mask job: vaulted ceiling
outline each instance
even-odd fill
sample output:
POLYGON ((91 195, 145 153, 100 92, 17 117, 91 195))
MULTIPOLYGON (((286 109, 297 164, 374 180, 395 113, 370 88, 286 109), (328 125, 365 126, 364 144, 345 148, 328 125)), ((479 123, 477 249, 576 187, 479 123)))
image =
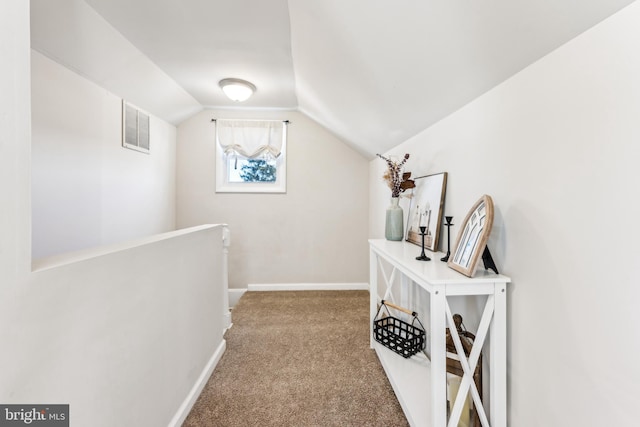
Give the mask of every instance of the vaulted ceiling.
MULTIPOLYGON (((140 67, 156 66, 172 81, 171 96, 157 97, 159 106, 146 109, 176 124, 201 108, 291 109, 300 110, 367 156, 388 150, 446 116, 633 1, 631 0, 268 0, 32 0, 32 46, 66 66, 106 86, 117 79, 116 74, 145 75, 140 67), (250 100, 240 104, 225 99, 217 82, 227 77, 244 78, 259 88, 250 100), (96 27, 111 26, 131 45, 125 54, 111 49, 124 41, 96 27), (102 20, 99 26, 86 21, 90 17, 102 20)), ((119 93, 124 97, 135 97, 136 87, 130 86, 131 94, 119 93)))

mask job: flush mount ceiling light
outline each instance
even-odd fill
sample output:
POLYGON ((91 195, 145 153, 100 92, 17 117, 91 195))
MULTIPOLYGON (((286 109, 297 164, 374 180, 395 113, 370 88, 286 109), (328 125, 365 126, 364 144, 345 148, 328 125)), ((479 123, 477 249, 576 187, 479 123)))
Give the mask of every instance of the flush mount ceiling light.
POLYGON ((246 100, 256 91, 256 87, 251 83, 247 81, 239 79, 233 78, 227 78, 220 81, 219 85, 228 98, 234 101, 241 102, 246 100))

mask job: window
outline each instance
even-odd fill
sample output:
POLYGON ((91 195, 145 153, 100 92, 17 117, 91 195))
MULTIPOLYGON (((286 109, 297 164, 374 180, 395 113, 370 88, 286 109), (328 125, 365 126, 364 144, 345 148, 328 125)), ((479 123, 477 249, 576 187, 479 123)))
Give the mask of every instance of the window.
POLYGON ((123 100, 123 139, 122 141, 123 147, 146 153, 150 153, 149 122, 149 116, 123 100))
POLYGON ((286 129, 289 121, 243 120, 215 120, 216 124, 216 192, 249 192, 282 193, 286 192, 286 129))

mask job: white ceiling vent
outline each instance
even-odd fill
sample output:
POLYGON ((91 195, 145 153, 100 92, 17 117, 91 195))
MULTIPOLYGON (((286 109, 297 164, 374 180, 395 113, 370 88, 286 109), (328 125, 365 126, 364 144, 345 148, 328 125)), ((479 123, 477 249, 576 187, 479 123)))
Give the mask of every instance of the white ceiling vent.
POLYGON ((123 100, 123 123, 122 127, 123 131, 123 137, 122 141, 123 147, 149 154, 150 152, 149 116, 142 112, 134 106, 123 100))

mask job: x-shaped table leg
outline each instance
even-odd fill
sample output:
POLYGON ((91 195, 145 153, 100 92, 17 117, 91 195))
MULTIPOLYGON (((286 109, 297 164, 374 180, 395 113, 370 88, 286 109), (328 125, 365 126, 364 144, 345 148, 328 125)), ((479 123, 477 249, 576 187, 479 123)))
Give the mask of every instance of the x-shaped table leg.
POLYGON ((459 420, 467 393, 470 391, 478 414, 483 427, 490 427, 479 392, 473 379, 473 374, 476 368, 480 354, 490 326, 494 311, 494 295, 488 295, 484 310, 472 348, 468 359, 466 356, 448 303, 446 303, 446 315, 449 328, 459 359, 460 364, 464 373, 449 420, 448 427, 456 427, 459 420))
POLYGON ((377 257, 378 264, 380 269, 382 273, 382 276, 386 285, 386 290, 383 299, 385 300, 389 300, 395 304, 395 300, 391 291, 391 289, 394 283, 397 269, 392 266, 392 270, 390 275, 387 274, 381 259, 377 257))

